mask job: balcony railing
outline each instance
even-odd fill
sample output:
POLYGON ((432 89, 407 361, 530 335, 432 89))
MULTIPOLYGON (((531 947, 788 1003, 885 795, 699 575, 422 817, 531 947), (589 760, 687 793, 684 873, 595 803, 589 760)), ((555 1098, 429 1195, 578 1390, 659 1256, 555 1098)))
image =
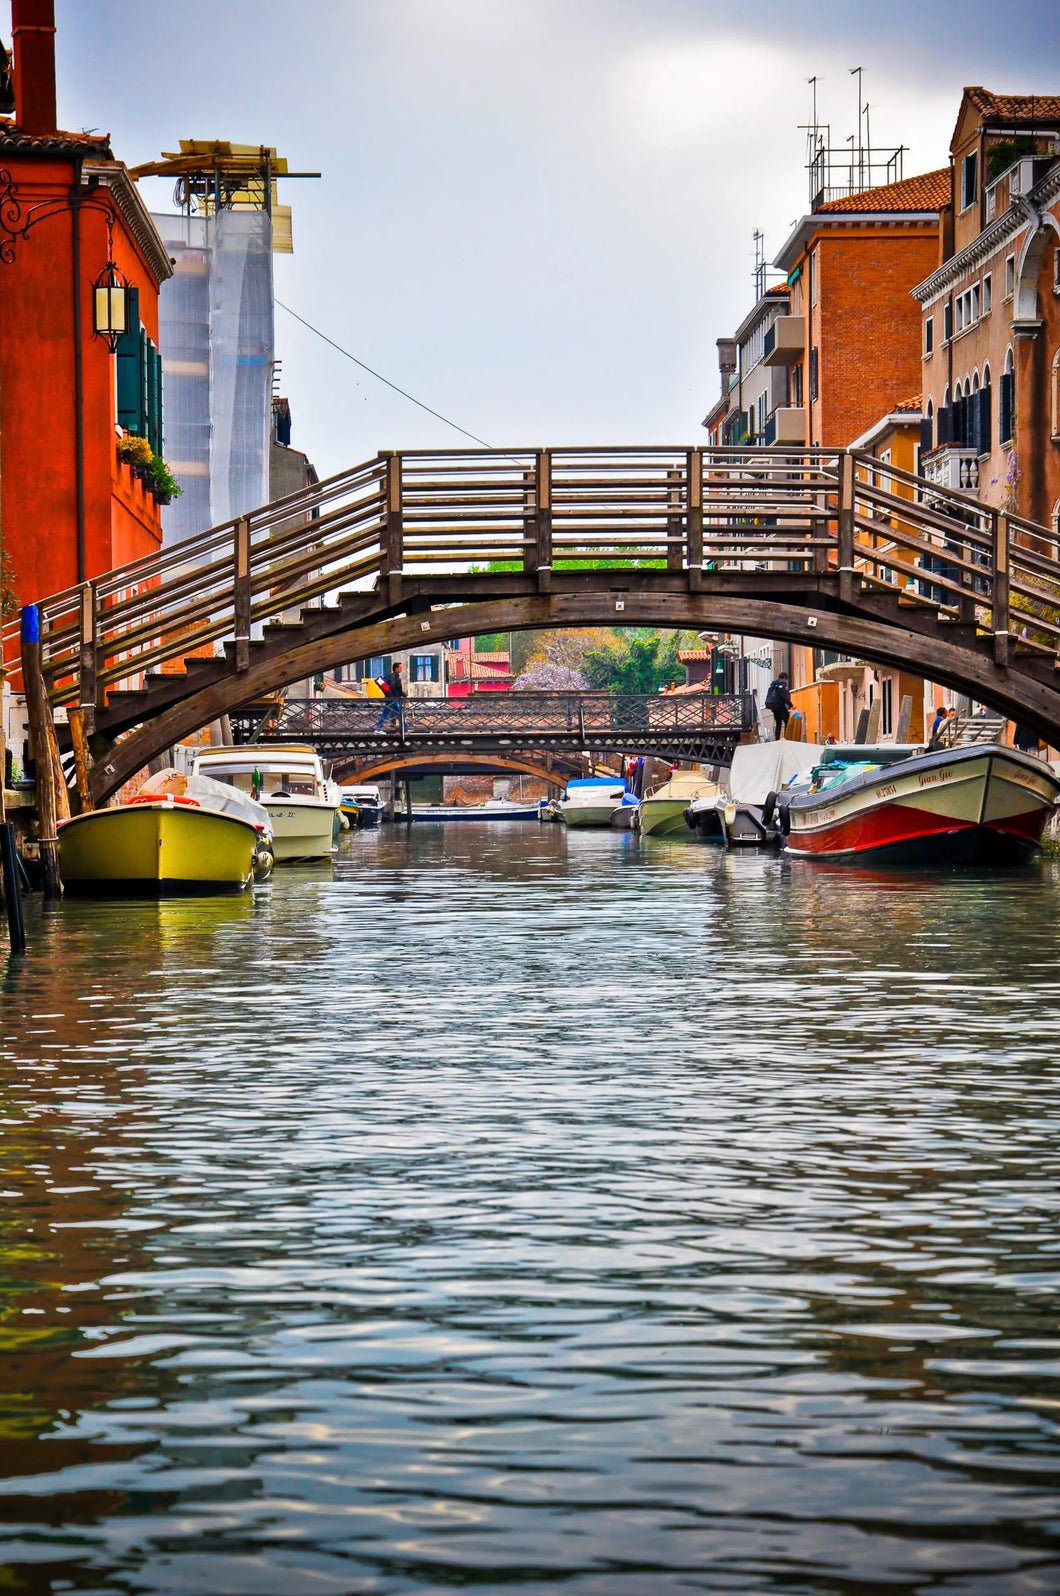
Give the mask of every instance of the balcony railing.
POLYGON ((937 487, 977 493, 979 483, 979 460, 974 448, 946 445, 921 458, 921 473, 926 481, 937 487))

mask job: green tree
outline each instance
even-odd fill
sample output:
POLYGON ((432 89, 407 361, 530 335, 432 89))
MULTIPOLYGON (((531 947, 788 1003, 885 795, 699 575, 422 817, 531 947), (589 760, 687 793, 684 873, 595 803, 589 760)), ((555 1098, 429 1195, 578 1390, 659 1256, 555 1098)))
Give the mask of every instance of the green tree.
POLYGON ((684 674, 677 657, 681 636, 680 632, 631 629, 611 644, 590 650, 585 655, 584 668, 592 687, 618 693, 639 694, 653 694, 673 681, 681 681, 684 674))

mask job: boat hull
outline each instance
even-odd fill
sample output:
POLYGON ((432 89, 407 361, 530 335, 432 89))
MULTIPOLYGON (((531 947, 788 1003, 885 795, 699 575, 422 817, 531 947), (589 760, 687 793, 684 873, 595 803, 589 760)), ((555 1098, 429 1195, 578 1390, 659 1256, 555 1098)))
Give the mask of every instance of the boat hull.
POLYGON ((1017 864, 1027 861, 1039 847, 1042 830, 1060 792, 1060 782, 1042 761, 997 745, 941 751, 882 768, 825 791, 793 798, 788 808, 789 833, 786 852, 793 857, 918 865, 983 864, 1017 864))
POLYGON ((605 805, 594 805, 561 801, 559 805, 560 816, 567 827, 595 827, 606 828, 610 827, 612 814, 620 805, 620 799, 605 805))
POLYGON ((688 797, 654 799, 650 797, 642 801, 641 810, 640 829, 643 835, 676 836, 689 841, 693 840, 685 819, 685 812, 689 805, 688 797))
POLYGON ((120 806, 83 815, 66 822, 59 830, 60 868, 65 888, 72 893, 123 896, 159 896, 243 891, 253 877, 258 834, 254 826, 237 818, 190 807, 161 803, 120 806))
POLYGON ((331 859, 334 849, 334 831, 337 806, 322 801, 294 796, 278 796, 260 799, 269 814, 273 832, 273 850, 276 863, 310 862, 321 859, 331 859))

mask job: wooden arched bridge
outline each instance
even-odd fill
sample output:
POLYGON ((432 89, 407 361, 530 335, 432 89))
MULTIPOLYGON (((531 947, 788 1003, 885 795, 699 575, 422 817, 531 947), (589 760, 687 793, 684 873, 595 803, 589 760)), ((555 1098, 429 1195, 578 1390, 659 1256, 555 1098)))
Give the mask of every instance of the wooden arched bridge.
POLYGON ((803 643, 918 672, 1034 726, 1054 744, 1060 743, 1060 573, 1055 534, 855 452, 814 449, 587 449, 390 453, 42 604, 42 661, 53 703, 83 706, 112 747, 92 772, 94 796, 101 801, 167 746, 239 705, 351 660, 460 636, 529 628, 617 624, 707 628, 803 643))

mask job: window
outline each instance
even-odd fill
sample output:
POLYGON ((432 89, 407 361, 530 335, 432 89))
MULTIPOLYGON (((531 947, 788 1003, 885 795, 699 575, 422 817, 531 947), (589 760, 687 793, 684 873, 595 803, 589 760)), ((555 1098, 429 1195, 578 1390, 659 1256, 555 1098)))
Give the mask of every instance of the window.
POLYGON ((155 454, 163 453, 162 361, 157 348, 140 323, 138 290, 130 289, 126 295, 128 330, 116 341, 116 364, 117 421, 125 430, 146 438, 155 454))
POLYGON ((980 295, 979 285, 974 285, 956 297, 955 307, 956 330, 958 334, 976 323, 979 317, 980 295))
POLYGON ((437 683, 440 679, 440 662, 437 654, 425 654, 419 655, 413 654, 410 658, 410 673, 411 681, 415 683, 422 682, 437 683))
POLYGON ((987 188, 985 194, 985 220, 988 222, 994 220, 996 213, 996 205, 997 195, 996 185, 987 188))
POLYGON ((981 314, 984 317, 990 314, 992 303, 992 274, 986 274, 983 279, 982 285, 981 314))
POLYGON ((998 442, 1007 445, 1012 439, 1014 427, 1014 413, 1015 403, 1013 358, 1011 348, 1006 355, 1005 369, 1001 377, 999 387, 999 421, 998 442))
POLYGON ((376 656, 356 662, 353 667, 354 679, 361 680, 367 677, 378 677, 388 675, 392 662, 392 656, 376 656))
POLYGON ((922 454, 930 451, 933 446, 933 406, 929 398, 921 421, 920 432, 920 450, 922 454))
POLYGON ((1060 350, 1058 350, 1053 359, 1051 370, 1051 435, 1054 441, 1060 437, 1060 350))
POLYGON ((944 307, 943 314, 943 341, 948 342, 953 338, 953 307, 952 302, 947 302, 944 307))
POLYGON ((966 209, 974 203, 977 197, 977 156, 974 152, 962 158, 961 169, 961 208, 966 209))
POLYGON ((791 402, 796 408, 801 408, 803 404, 803 367, 801 362, 791 369, 791 402))
POLYGON ((933 353, 934 345, 934 330, 933 317, 928 317, 925 322, 924 327, 924 352, 925 356, 929 356, 933 353))
POLYGON ((819 398, 819 352, 817 347, 813 347, 810 352, 810 370, 809 377, 810 397, 811 403, 819 398))
POLYGON ((893 734, 893 681, 889 676, 881 681, 881 703, 880 732, 884 737, 893 734))
POLYGON ((1011 255, 1006 258, 1005 265, 1005 296, 1010 297, 1014 294, 1015 255, 1011 255))

